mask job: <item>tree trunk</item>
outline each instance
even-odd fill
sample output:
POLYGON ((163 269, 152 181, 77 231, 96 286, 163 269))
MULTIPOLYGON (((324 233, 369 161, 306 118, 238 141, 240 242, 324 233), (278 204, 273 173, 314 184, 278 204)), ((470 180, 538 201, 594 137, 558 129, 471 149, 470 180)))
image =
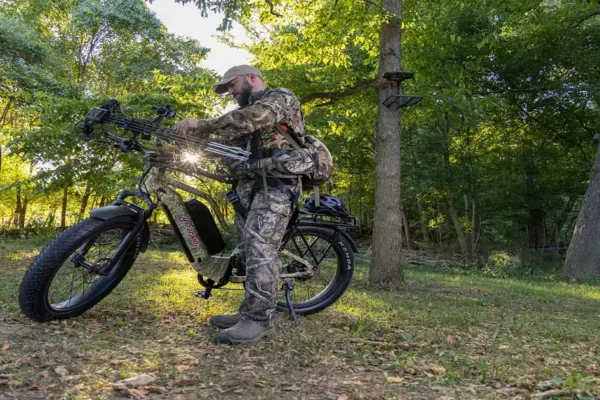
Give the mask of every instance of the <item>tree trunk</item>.
POLYGON ((13 219, 13 224, 15 227, 19 227, 20 220, 20 216, 22 212, 22 201, 21 192, 21 188, 20 185, 17 189, 16 198, 16 205, 14 214, 13 219))
POLYGON ((93 198, 91 206, 91 209, 95 209, 98 203, 99 199, 100 198, 96 196, 96 197, 93 198))
MULTIPOLYGON (((374 285, 389 286, 395 283, 404 281, 401 259, 402 233, 399 228, 401 224, 400 193, 400 111, 388 108, 381 103, 389 96, 386 89, 378 91, 378 112, 376 125, 375 194, 375 212, 373 236, 373 253, 369 276, 370 283, 374 285)), ((402 0, 383 0, 384 8, 390 15, 388 22, 382 24, 380 30, 380 45, 379 76, 387 72, 396 72, 401 71, 401 24, 402 0)))
POLYGON ((68 191, 68 187, 65 187, 63 191, 63 195, 61 213, 61 218, 60 227, 65 229, 66 225, 66 215, 67 209, 68 191))
POLYGON ((471 253, 474 257, 475 256, 477 252, 477 244, 478 240, 479 232, 476 228, 476 205, 475 200, 472 200, 471 203, 472 207, 471 226, 471 232, 470 236, 471 240, 471 253))
POLYGON ((81 206, 80 211, 78 217, 78 221, 82 221, 91 193, 91 188, 89 184, 89 182, 86 186, 85 191, 82 197, 81 206))
POLYGON ((19 226, 20 228, 24 228, 25 224, 25 220, 27 209, 28 203, 28 199, 26 196, 23 200, 20 214, 19 215, 19 226))
POLYGON ((598 212, 600 205, 600 145, 591 172, 589 185, 585 195, 575 228, 569 245, 563 270, 563 278, 568 279, 573 278, 577 279, 596 278, 600 277, 600 213, 598 212))
POLYGON ((542 248, 546 246, 546 231, 545 218, 546 214, 543 209, 535 208, 530 208, 528 211, 529 215, 528 224, 528 233, 529 247, 534 248, 542 248))
POLYGON ((405 238, 407 245, 407 249, 412 250, 413 248, 411 241, 410 232, 408 222, 406 215, 406 212, 404 207, 401 203, 401 209, 402 225, 404 226, 404 230, 405 238))
POLYGON ((542 207, 543 191, 541 185, 537 182, 538 172, 533 156, 529 156, 527 160, 526 169, 526 191, 528 210, 528 218, 527 227, 529 246, 531 248, 543 248, 546 244, 546 230, 545 221, 546 213, 542 207))
POLYGON ((362 235, 363 231, 364 222, 363 211, 362 197, 363 195, 363 184, 362 175, 360 175, 359 178, 359 234, 362 235))
POLYGON ((460 221, 451 199, 447 198, 448 208, 448 212, 450 216, 456 231, 459 243, 461 248, 461 252, 467 259, 467 261, 470 261, 471 255, 470 242, 464 232, 460 223, 460 221))
POLYGON ((438 220, 437 227, 437 245, 439 249, 442 245, 442 241, 443 239, 441 229, 441 225, 439 222, 441 219, 441 215, 440 206, 438 203, 437 208, 437 222, 438 220))
MULTIPOLYGON (((6 124, 8 112, 12 102, 12 99, 9 99, 0 117, 0 129, 6 124)), ((2 147, 0 143, 0 172, 2 169, 2 147)))
POLYGON ((423 241, 423 247, 426 248, 430 248, 431 246, 431 241, 429 235, 427 222, 425 218, 422 202, 419 200, 417 200, 417 205, 419 213, 419 217, 421 230, 421 234, 423 241))

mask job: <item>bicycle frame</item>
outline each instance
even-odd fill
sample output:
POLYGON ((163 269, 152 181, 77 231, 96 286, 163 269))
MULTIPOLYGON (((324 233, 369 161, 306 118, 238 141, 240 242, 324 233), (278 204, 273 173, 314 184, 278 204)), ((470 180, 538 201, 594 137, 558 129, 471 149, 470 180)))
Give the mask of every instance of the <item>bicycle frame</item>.
MULTIPOLYGON (((126 236, 117 250, 113 259, 117 261, 133 242, 142 229, 144 221, 148 220, 158 205, 150 199, 153 194, 163 206, 191 265, 200 275, 217 283, 221 282, 229 267, 231 257, 239 252, 238 246, 228 255, 210 255, 200 237, 198 229, 194 224, 181 195, 173 189, 176 188, 197 196, 201 196, 202 192, 184 183, 166 176, 164 169, 159 169, 153 174, 149 174, 152 165, 147 165, 139 181, 147 177, 144 185, 147 191, 143 191, 141 185, 137 192, 123 190, 111 205, 130 208, 136 211, 141 220, 133 231, 126 236), (130 196, 142 198, 149 205, 146 210, 126 200, 130 196)), ((310 278, 316 269, 315 265, 284 248, 300 225, 314 225, 335 227, 336 236, 341 235, 348 236, 342 229, 350 226, 333 222, 298 219, 290 224, 282 242, 280 253, 300 263, 306 267, 306 271, 291 273, 281 273, 281 280, 301 277, 310 278)), ((312 243, 304 242, 317 266, 321 260, 312 254, 312 243)), ((228 281, 239 283, 244 281, 245 277, 231 276, 228 281)), ((107 265, 103 269, 109 270, 113 266, 107 265)))
MULTIPOLYGON (((110 262, 95 271, 101 274, 107 274, 137 239, 139 249, 144 252, 149 240, 149 228, 147 222, 160 202, 161 203, 193 268, 198 272, 200 282, 204 285, 202 278, 208 279, 212 287, 220 287, 229 281, 236 282, 244 282, 244 277, 230 277, 231 267, 231 257, 239 253, 237 246, 230 255, 211 255, 203 242, 191 216, 182 197, 174 188, 202 197, 202 192, 184 183, 167 176, 165 171, 173 170, 190 174, 189 170, 175 167, 160 160, 159 154, 145 149, 138 140, 139 133, 152 131, 158 137, 169 137, 167 129, 157 126, 163 117, 171 117, 170 109, 159 109, 157 118, 148 124, 142 120, 125 118, 121 115, 119 102, 108 102, 100 108, 96 108, 87 113, 82 132, 91 136, 93 124, 107 122, 131 131, 134 136, 130 139, 125 139, 106 131, 102 132, 105 137, 117 143, 116 147, 125 152, 137 151, 143 154, 145 167, 137 182, 138 191, 123 190, 111 205, 91 212, 93 216, 103 219, 121 215, 133 216, 137 218, 135 228, 124 237, 110 262), (149 206, 145 209, 125 200, 131 196, 140 197, 149 206), (157 202, 153 201, 152 197, 157 198, 157 202)), ((352 246, 351 250, 356 252, 356 246, 344 230, 354 226, 347 223, 339 223, 307 218, 299 218, 296 211, 284 236, 279 254, 284 255, 306 267, 306 271, 290 273, 281 272, 281 280, 300 277, 311 278, 316 270, 316 266, 302 258, 309 251, 317 266, 321 261, 314 256, 311 244, 303 237, 307 250, 300 257, 284 249, 286 245, 301 225, 328 226, 335 234, 333 241, 340 235, 344 236, 352 246)), ((233 147, 211 142, 202 141, 198 143, 211 153, 239 160, 244 151, 233 147)), ((221 182, 232 183, 231 178, 218 175, 194 168, 192 175, 198 174, 221 182)), ((82 249, 81 256, 87 249, 82 249)), ((74 258, 80 258, 78 253, 74 258)))
MULTIPOLYGON (((202 192, 178 180, 172 171, 198 178, 203 177, 230 184, 248 179, 257 179, 257 190, 262 190, 258 179, 267 175, 265 169, 258 171, 250 163, 252 152, 222 140, 183 135, 171 128, 160 127, 161 118, 173 117, 174 113, 167 107, 157 109, 158 116, 153 121, 125 117, 117 100, 110 100, 88 112, 84 121, 76 125, 76 132, 88 140, 101 136, 124 153, 135 152, 143 154, 144 168, 137 180, 137 189, 123 190, 110 205, 90 211, 91 217, 71 227, 45 247, 27 271, 19 288, 19 305, 26 315, 36 321, 72 318, 93 307, 114 289, 133 266, 139 253, 146 250, 150 240, 149 220, 158 205, 162 205, 193 268, 197 271, 198 281, 206 289, 194 292, 195 296, 209 299, 212 290, 233 282, 245 282, 246 269, 237 246, 229 255, 213 214, 219 215, 217 205, 202 192), (123 138, 105 130, 104 124, 110 124, 126 131, 129 137, 123 138), (211 208, 195 199, 183 201, 182 190, 207 200, 211 208), (150 151, 140 140, 150 140, 155 137, 157 151, 150 151), (189 164, 190 155, 199 155, 198 159, 189 164), (145 201, 145 207, 138 199, 145 201)), ((336 217, 322 213, 311 214, 293 206, 293 213, 284 233, 279 252, 281 258, 280 291, 285 291, 285 302, 277 292, 274 305, 277 310, 288 310, 294 322, 297 314, 307 315, 321 311, 336 302, 349 287, 354 271, 354 243, 344 230, 355 227, 346 213, 336 217), (292 292, 297 283, 301 290, 292 299, 292 292)), ((238 213, 245 214, 231 193, 228 198, 238 213)))

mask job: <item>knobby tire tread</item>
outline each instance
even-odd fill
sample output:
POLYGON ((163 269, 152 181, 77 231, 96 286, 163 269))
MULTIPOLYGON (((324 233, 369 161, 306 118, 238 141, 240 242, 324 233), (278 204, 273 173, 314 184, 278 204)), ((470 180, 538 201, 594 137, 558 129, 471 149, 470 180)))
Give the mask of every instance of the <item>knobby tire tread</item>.
MULTIPOLYGON (((354 271, 354 256, 351 245, 342 235, 338 235, 336 241, 334 242, 330 251, 336 252, 337 256, 342 258, 342 265, 338 267, 339 276, 337 273, 330 289, 328 288, 327 296, 321 299, 316 303, 303 306, 294 307, 294 310, 297 315, 308 315, 320 312, 333 304, 343 295, 350 285, 354 271), (348 259, 339 253, 344 253, 344 249, 350 256, 351 267, 348 270, 348 259)), ((335 235, 335 230, 331 228, 306 226, 301 226, 300 229, 303 234, 308 235, 315 235, 324 238, 330 238, 335 235)), ((286 302, 278 302, 277 307, 278 311, 288 311, 286 302)), ((328 243, 333 243, 329 240, 328 243)))
POLYGON ((91 217, 68 228, 51 241, 36 258, 26 272, 19 288, 19 304, 21 309, 26 316, 35 321, 42 322, 54 319, 66 319, 76 317, 91 308, 103 299, 119 284, 131 267, 137 255, 134 242, 131 249, 124 254, 122 259, 114 268, 118 268, 112 280, 107 282, 102 291, 80 306, 67 312, 54 312, 46 307, 47 301, 47 291, 52 279, 65 262, 65 255, 67 258, 95 233, 99 234, 104 231, 129 224, 133 228, 133 219, 129 217, 120 217, 105 221, 91 217))

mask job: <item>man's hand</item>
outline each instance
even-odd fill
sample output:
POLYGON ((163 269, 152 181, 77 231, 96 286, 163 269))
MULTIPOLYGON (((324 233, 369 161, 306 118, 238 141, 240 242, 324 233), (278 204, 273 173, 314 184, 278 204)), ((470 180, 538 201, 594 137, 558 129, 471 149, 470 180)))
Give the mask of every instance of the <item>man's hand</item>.
POLYGON ((197 131, 199 128, 199 120, 195 119, 183 119, 176 123, 176 131, 180 134, 186 136, 193 132, 193 131, 197 131))

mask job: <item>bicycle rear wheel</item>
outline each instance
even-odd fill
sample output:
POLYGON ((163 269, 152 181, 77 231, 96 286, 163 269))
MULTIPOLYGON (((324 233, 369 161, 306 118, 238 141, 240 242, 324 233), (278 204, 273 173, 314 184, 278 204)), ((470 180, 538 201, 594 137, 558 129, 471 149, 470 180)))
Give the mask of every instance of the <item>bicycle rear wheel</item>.
MULTIPOLYGON (((354 270, 354 255, 350 243, 340 234, 335 229, 326 227, 300 226, 285 245, 284 249, 305 260, 314 267, 314 275, 309 278, 294 278, 291 296, 292 304, 296 313, 302 315, 307 315, 319 312, 336 302, 344 293, 350 284, 354 270)), ((283 266, 282 273, 294 273, 306 271, 307 267, 289 256, 279 253, 283 266)), ((277 306, 278 310, 284 311, 288 310, 284 291, 280 291, 277 306)))

